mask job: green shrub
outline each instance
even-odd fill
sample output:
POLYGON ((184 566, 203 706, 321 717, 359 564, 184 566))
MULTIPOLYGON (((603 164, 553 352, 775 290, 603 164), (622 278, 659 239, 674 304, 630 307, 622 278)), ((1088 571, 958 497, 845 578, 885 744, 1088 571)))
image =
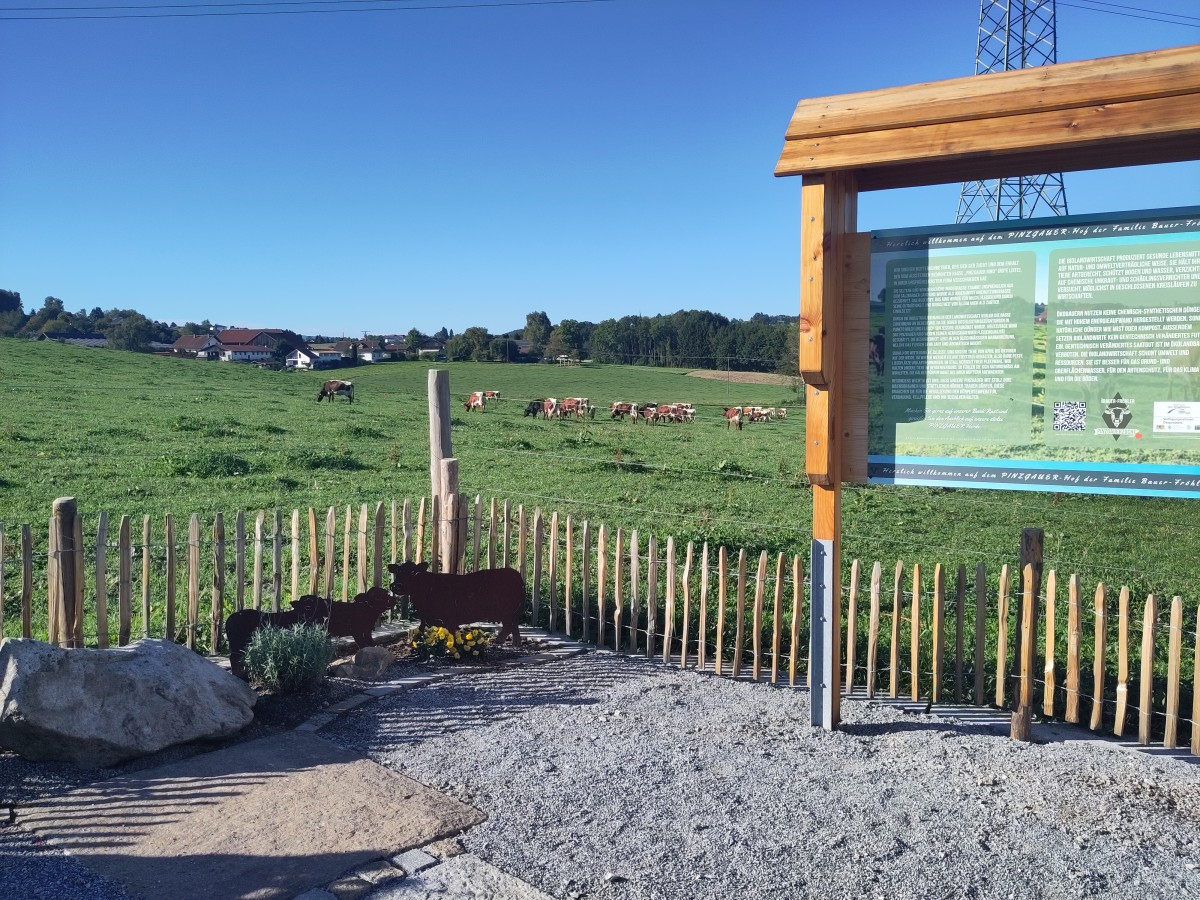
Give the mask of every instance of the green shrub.
POLYGON ((215 450, 203 450, 179 456, 160 456, 159 465, 166 474, 174 476, 191 476, 201 478, 226 477, 245 475, 252 471, 251 463, 242 456, 227 451, 215 450))
POLYGON ((267 626, 255 630, 246 653, 246 670, 251 681, 280 693, 292 693, 314 687, 322 681, 327 667, 337 654, 324 626, 299 624, 286 629, 267 626))

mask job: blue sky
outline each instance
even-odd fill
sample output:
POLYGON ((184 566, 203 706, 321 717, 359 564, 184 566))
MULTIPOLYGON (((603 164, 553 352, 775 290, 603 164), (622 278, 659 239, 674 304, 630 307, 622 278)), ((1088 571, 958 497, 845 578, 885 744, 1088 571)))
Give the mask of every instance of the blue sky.
MULTIPOLYGON (((544 309, 554 322, 702 308, 740 319, 759 312, 795 314, 798 304, 799 180, 772 176, 790 113, 800 98, 955 77, 972 72, 979 7, 977 0, 815 3, 798 0, 643 0, 443 9, 403 9, 466 0, 398 0, 385 12, 179 18, 0 22, 0 288, 21 292, 27 312, 53 294, 69 308, 135 308, 156 319, 292 328, 303 333, 353 334, 484 326, 495 333, 524 326, 526 312, 544 309)), ((1200 203, 1200 163, 1067 175, 1067 194, 1072 214, 1200 203)), ((1200 30, 1059 4, 1059 61, 1198 43, 1200 30)), ((864 230, 952 223, 958 186, 863 194, 859 222, 864 230)), ((107 0, 0 0, 0 18, 22 15, 11 8, 99 7, 107 0)), ((1200 17, 1195 0, 1144 0, 1138 6, 1200 17)))

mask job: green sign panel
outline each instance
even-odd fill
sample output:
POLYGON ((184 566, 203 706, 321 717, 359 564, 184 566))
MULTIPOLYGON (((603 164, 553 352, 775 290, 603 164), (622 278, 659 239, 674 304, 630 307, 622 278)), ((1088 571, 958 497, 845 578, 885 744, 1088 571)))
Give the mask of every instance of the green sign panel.
POLYGON ((1200 208, 876 233, 872 234, 869 466, 870 479, 881 482, 1183 496, 1200 496, 1200 208))

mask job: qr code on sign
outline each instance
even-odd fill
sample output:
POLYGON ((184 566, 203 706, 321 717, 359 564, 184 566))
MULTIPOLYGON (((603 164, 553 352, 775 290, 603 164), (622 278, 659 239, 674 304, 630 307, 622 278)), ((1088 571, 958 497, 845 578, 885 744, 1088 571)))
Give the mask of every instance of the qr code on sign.
POLYGON ((1062 401, 1053 403, 1053 431, 1084 431, 1087 409, 1087 401, 1062 401))

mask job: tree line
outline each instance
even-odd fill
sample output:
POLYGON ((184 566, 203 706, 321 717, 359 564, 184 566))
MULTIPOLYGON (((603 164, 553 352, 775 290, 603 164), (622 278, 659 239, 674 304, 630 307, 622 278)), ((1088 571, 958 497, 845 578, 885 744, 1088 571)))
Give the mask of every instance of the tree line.
POLYGON ((602 363, 746 371, 796 373, 798 366, 798 317, 757 313, 748 320, 737 320, 704 310, 681 310, 668 315, 612 317, 596 323, 565 318, 554 326, 544 311, 529 312, 524 329, 493 336, 484 328, 474 326, 448 339, 445 353, 450 360, 515 361, 565 357, 602 363), (524 353, 519 352, 517 338, 528 343, 524 353))
MULTIPOLYGON (((444 340, 446 357, 451 360, 500 361, 517 362, 559 358, 588 359, 600 363, 746 371, 796 373, 798 366, 797 317, 757 313, 747 320, 737 320, 704 310, 681 310, 668 315, 612 317, 596 323, 566 318, 555 325, 544 310, 527 313, 525 327, 497 335, 475 325, 457 334, 444 327, 429 337, 414 328, 407 332, 406 345, 415 354, 415 348, 428 337, 444 340)), ((152 320, 132 309, 68 311, 62 299, 46 297, 41 308, 25 313, 19 292, 0 290, 0 336, 28 337, 100 333, 112 348, 148 352, 152 342, 172 343, 184 334, 211 334, 212 326, 207 320, 180 325, 152 320)), ((364 346, 382 343, 381 334, 363 339, 364 346)))

